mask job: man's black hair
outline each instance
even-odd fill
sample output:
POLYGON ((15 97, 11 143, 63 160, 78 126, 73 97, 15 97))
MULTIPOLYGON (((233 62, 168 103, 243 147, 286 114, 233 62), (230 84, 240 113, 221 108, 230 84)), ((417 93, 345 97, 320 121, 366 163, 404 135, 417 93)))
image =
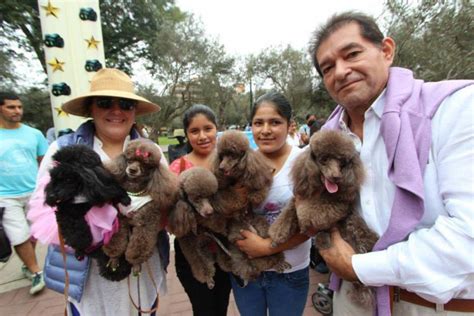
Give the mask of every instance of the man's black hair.
POLYGON ((360 28, 360 33, 362 37, 377 46, 381 46, 384 36, 374 19, 370 16, 356 11, 348 11, 342 13, 333 15, 327 22, 316 30, 312 35, 309 46, 309 53, 313 64, 321 77, 323 77, 323 75, 316 57, 317 52, 321 44, 333 33, 342 27, 350 23, 357 23, 360 28))
POLYGON ((19 100, 19 96, 15 93, 11 92, 0 92, 0 105, 4 105, 5 104, 5 100, 19 100))

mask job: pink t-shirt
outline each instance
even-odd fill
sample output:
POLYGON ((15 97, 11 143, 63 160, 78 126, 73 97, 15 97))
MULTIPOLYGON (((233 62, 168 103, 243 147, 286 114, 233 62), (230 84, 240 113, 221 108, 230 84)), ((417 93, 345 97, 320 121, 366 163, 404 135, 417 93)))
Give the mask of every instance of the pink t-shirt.
POLYGON ((183 156, 181 157, 176 159, 170 164, 169 169, 174 173, 177 175, 178 175, 183 171, 189 169, 194 166, 186 157, 187 156, 183 156), (184 168, 181 167, 181 160, 184 160, 184 168))

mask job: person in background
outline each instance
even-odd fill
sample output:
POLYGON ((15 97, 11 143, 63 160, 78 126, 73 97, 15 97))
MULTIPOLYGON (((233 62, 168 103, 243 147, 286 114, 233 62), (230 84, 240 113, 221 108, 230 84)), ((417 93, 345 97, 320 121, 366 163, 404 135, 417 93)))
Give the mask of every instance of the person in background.
POLYGON ((22 123, 23 111, 22 102, 16 94, 1 92, 0 97, 0 141, 1 145, 0 154, 0 207, 4 207, 3 224, 6 235, 23 264, 22 269, 24 276, 31 280, 32 284, 29 293, 35 294, 43 290, 45 286, 42 271, 38 264, 35 252, 35 244, 30 239, 30 229, 26 218, 27 204, 36 184, 36 178, 38 171, 38 166, 46 152, 48 144, 42 133, 38 130, 22 123))
POLYGON ((374 311, 356 306, 347 296, 348 281, 359 281, 376 289, 376 313, 380 315, 394 315, 439 315, 474 315, 474 219, 473 212, 474 188, 472 180, 474 176, 474 80, 443 81, 434 83, 415 79, 410 69, 392 67, 396 46, 392 38, 384 36, 372 17, 356 12, 345 12, 332 17, 313 34, 310 51, 312 60, 330 95, 339 104, 323 128, 342 130, 352 138, 369 175, 361 188, 358 210, 369 226, 381 236, 371 253, 355 254, 351 246, 342 239, 337 229, 332 231, 331 247, 320 251, 330 269, 343 280, 332 278, 331 285, 336 291, 334 297, 334 315, 370 315, 374 311))
MULTIPOLYGON (((211 168, 211 158, 216 149, 217 129, 217 123, 215 114, 208 106, 196 104, 192 106, 184 113, 183 120, 184 131, 191 151, 187 154, 173 161, 170 166, 170 170, 178 174, 190 168, 197 166, 209 169, 211 168)), ((225 316, 227 312, 231 287, 228 274, 220 269, 218 265, 215 266, 216 272, 214 277, 215 285, 213 289, 209 289, 206 284, 200 282, 194 278, 189 264, 184 256, 177 240, 174 241, 175 252, 175 262, 177 275, 187 294, 191 302, 194 316, 225 316)))
POLYGON ((175 129, 173 132, 173 136, 170 138, 176 138, 178 142, 178 144, 170 145, 168 147, 168 151, 169 161, 172 162, 178 158, 182 156, 187 154, 188 152, 189 147, 187 142, 186 141, 186 137, 185 133, 183 129, 175 129))
MULTIPOLYGON (((91 119, 82 124, 74 133, 70 133, 59 138, 50 145, 40 167, 38 179, 47 174, 54 164, 52 157, 61 147, 77 144, 85 145, 93 149, 100 157, 103 162, 113 159, 121 154, 126 147, 129 141, 141 137, 134 124, 136 116, 143 115, 159 111, 159 106, 139 96, 134 93, 134 84, 128 75, 118 69, 102 68, 91 78, 90 92, 70 100, 63 104, 62 109, 67 113, 91 119)), ((79 262, 72 253, 67 252, 66 267, 69 273, 69 293, 68 315, 126 315, 135 316, 139 313, 132 303, 129 294, 136 302, 140 294, 141 309, 150 310, 157 302, 157 291, 163 295, 166 291, 166 283, 165 270, 168 263, 169 253, 169 242, 166 232, 160 231, 158 246, 152 256, 145 264, 151 267, 152 276, 145 272, 139 277, 130 276, 130 285, 127 284, 127 279, 117 282, 110 281, 99 275, 99 269, 96 259, 87 256, 79 262)), ((45 279, 48 287, 60 293, 64 293, 64 262, 60 248, 56 246, 49 246, 45 267, 45 279)), ((167 167, 166 159, 162 156, 161 162, 167 167)))
POLYGON ((299 130, 299 133, 301 138, 301 142, 304 146, 308 144, 309 143, 310 133, 310 127, 316 120, 316 116, 313 114, 307 114, 306 117, 306 123, 301 126, 299 130))
POLYGON ((315 120, 311 125, 310 128, 310 138, 315 133, 319 131, 324 124, 325 120, 320 118, 320 119, 315 120))
POLYGON ((48 142, 48 144, 51 144, 55 139, 56 141, 55 128, 56 127, 51 127, 47 130, 46 134, 46 138, 48 142))
MULTIPOLYGON (((231 277, 233 292, 240 314, 244 316, 263 316, 267 315, 278 316, 301 316, 306 303, 309 285, 309 258, 311 242, 308 236, 300 234, 295 235, 287 242, 273 249, 271 238, 263 238, 249 231, 245 230, 241 232, 243 239, 236 242, 236 245, 250 257, 259 257, 269 255, 283 251, 287 262, 292 266, 281 274, 273 270, 264 272, 255 280, 250 282, 244 287, 240 287, 233 276, 231 277)), ((275 220, 289 200, 293 197, 293 186, 290 179, 290 170, 295 160, 303 150, 287 143, 288 132, 292 115, 291 105, 283 95, 277 92, 270 92, 258 98, 251 112, 253 136, 258 147, 258 151, 274 169, 273 183, 266 199, 254 212, 264 216, 270 224, 275 220)))
POLYGON ((293 118, 290 122, 290 128, 289 126, 287 141, 290 145, 299 147, 301 144, 301 139, 299 134, 297 131, 297 125, 295 120, 293 118))

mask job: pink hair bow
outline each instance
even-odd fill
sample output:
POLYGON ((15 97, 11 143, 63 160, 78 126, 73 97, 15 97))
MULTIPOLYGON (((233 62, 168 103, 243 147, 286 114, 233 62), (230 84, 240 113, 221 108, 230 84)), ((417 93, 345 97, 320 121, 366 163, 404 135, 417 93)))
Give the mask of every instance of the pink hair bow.
POLYGON ((148 158, 150 156, 150 152, 145 151, 141 151, 141 150, 137 148, 135 151, 135 156, 139 157, 141 156, 145 158, 148 158))

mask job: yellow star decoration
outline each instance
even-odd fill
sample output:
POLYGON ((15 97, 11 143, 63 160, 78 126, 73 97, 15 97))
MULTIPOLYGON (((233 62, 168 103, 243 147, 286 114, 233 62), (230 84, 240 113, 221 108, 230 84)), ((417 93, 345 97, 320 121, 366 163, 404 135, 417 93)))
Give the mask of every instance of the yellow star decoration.
POLYGON ((60 61, 56 58, 55 58, 49 62, 48 63, 52 68, 54 72, 58 70, 63 71, 64 73, 63 66, 66 63, 61 61, 60 61))
POLYGON ((86 43, 87 41, 88 47, 88 48, 95 47, 97 49, 98 49, 98 45, 100 42, 101 41, 97 41, 94 37, 95 36, 91 36, 91 38, 89 39, 85 39, 86 43))
POLYGON ((54 108, 57 113, 57 116, 68 116, 68 113, 64 112, 60 107, 56 107, 54 108))
POLYGON ((55 7, 52 5, 50 0, 48 0, 48 5, 46 6, 41 6, 46 12, 46 16, 52 15, 53 16, 57 18, 58 18, 58 11, 60 11, 61 10, 57 7, 55 7))

